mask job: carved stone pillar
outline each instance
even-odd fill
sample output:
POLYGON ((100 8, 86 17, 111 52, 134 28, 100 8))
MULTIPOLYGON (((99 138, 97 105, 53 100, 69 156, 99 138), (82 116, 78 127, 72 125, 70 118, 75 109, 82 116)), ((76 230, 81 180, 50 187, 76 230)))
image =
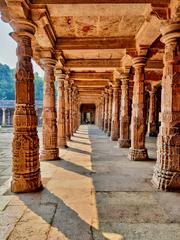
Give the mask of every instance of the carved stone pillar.
POLYGON ((73 133, 73 120, 72 105, 72 89, 73 88, 69 87, 69 110, 70 124, 70 134, 72 137, 73 133))
POLYGON ((58 125, 57 123, 58 133, 58 147, 62 148, 66 148, 67 147, 66 136, 66 132, 65 115, 65 99, 64 86, 64 82, 66 75, 62 73, 62 70, 60 69, 56 69, 55 73, 57 82, 58 82, 58 115, 57 119, 58 125))
POLYGON ((124 148, 128 148, 130 147, 129 130, 129 118, 130 120, 129 111, 129 74, 122 74, 121 77, 121 95, 120 120, 120 137, 118 141, 119 141, 119 147, 124 148))
POLYGON ((102 119, 101 124, 101 128, 103 131, 104 127, 104 115, 105 105, 104 92, 101 97, 102 105, 101 119, 102 119))
POLYGON ((5 128, 6 124, 6 108, 2 108, 2 126, 4 126, 5 128))
POLYGON ((133 62, 135 70, 134 80, 133 95, 132 112, 131 133, 131 147, 129 153, 129 159, 132 160, 146 160, 148 159, 147 150, 145 147, 145 125, 146 121, 145 106, 145 72, 144 70, 146 62, 146 57, 140 56, 133 59, 133 62))
POLYGON ((111 134, 111 128, 112 114, 112 98, 113 100, 112 88, 110 88, 109 91, 109 99, 108 104, 109 102, 108 111, 108 128, 107 135, 110 136, 111 134))
POLYGON ((152 90, 152 91, 149 92, 150 96, 149 112, 148 127, 148 135, 151 136, 157 136, 156 118, 156 94, 155 96, 156 91, 155 86, 152 90))
POLYGON ((115 83, 113 85, 113 97, 112 114, 111 131, 111 140, 113 141, 117 141, 119 137, 119 79, 115 79, 115 83))
POLYGON ((13 133, 13 140, 12 149, 13 159, 12 163, 13 167, 13 174, 12 178, 11 187, 12 192, 29 192, 36 191, 42 187, 40 172, 39 153, 39 141, 37 133, 37 121, 35 109, 34 104, 34 81, 33 69, 31 61, 32 56, 31 39, 35 32, 35 26, 29 21, 24 22, 20 21, 16 21, 17 31, 10 34, 12 38, 16 40, 17 44, 17 48, 16 52, 18 59, 16 67, 16 103, 13 121, 14 130, 13 133))
POLYGON ((161 122, 160 131, 158 136, 157 147, 157 160, 152 181, 155 186, 159 189, 168 191, 173 190, 180 190, 180 18, 174 20, 172 19, 168 21, 162 26, 161 31, 163 36, 162 38, 162 42, 165 43, 164 66, 162 82, 161 110, 161 114, 160 116, 161 122))
POLYGON ((68 80, 65 80, 64 85, 65 83, 65 88, 64 92, 65 96, 65 123, 66 129, 65 133, 66 131, 66 136, 67 140, 70 140, 70 135, 71 137, 70 130, 70 109, 69 111, 70 106, 68 105, 70 105, 69 100, 69 85, 68 80))
POLYGON ((108 95, 108 89, 105 89, 105 108, 104 112, 105 110, 104 117, 104 132, 106 133, 108 130, 108 105, 109 95, 108 97, 109 93, 108 95))
POLYGON ((42 124, 43 144, 43 148, 41 154, 41 160, 58 160, 59 158, 59 150, 57 147, 57 125, 56 120, 57 116, 55 104, 55 88, 54 84, 55 80, 54 71, 56 60, 52 59, 49 57, 47 58, 43 58, 42 57, 41 62, 43 66, 45 74, 44 75, 44 86, 43 103, 42 120, 42 124))

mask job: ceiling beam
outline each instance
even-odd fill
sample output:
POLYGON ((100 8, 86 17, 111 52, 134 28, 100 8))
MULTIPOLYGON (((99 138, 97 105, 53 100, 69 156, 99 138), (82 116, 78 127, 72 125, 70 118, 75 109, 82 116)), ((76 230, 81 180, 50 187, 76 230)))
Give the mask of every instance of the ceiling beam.
POLYGON ((89 59, 80 60, 82 59, 76 60, 72 59, 74 60, 67 60, 65 64, 65 67, 68 68, 119 68, 121 65, 121 59, 91 59, 87 60, 89 59))
POLYGON ((58 38, 56 44, 56 49, 63 50, 74 50, 97 49, 122 49, 135 48, 135 39, 134 39, 131 37, 108 37, 110 38, 104 37, 106 38, 100 37, 95 37, 93 38, 58 38))
POLYGON ((102 72, 104 73, 98 72, 71 72, 69 76, 71 78, 69 79, 78 80, 92 80, 90 79, 95 80, 111 80, 113 76, 111 72, 102 72))
POLYGON ((169 0, 135 0, 31 0, 29 1, 33 4, 91 4, 126 4, 138 4, 142 3, 143 4, 147 3, 156 4, 167 4, 171 1, 169 0))

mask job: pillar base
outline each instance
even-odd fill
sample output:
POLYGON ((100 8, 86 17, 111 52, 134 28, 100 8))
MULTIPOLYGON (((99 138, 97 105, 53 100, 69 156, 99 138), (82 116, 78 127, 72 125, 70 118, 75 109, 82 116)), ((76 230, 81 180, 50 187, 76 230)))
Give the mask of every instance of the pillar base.
POLYGON ((148 160, 148 158, 147 149, 134 149, 130 148, 130 150, 128 156, 129 159, 135 161, 143 161, 148 160))
POLYGON ((151 181, 154 187, 157 189, 164 191, 175 191, 180 190, 180 172, 175 171, 171 171, 160 169, 155 167, 155 168, 152 180, 151 181))
POLYGON ((66 145, 59 145, 59 148, 64 149, 68 148, 68 146, 66 145))
POLYGON ((108 138, 109 136, 110 138, 111 133, 109 130, 107 133, 108 138))
POLYGON ((130 148, 131 144, 131 140, 129 139, 118 139, 119 147, 122 148, 130 148))
POLYGON ((112 136, 110 137, 111 141, 118 141, 118 136, 112 136))
POLYGON ((40 160, 43 161, 60 160, 58 159, 60 159, 59 156, 59 152, 58 148, 53 148, 55 149, 50 149, 42 150, 40 157, 40 160))
POLYGON ((42 190, 43 188, 42 181, 41 183, 40 171, 37 172, 28 174, 17 175, 13 176, 13 180, 11 182, 11 191, 15 193, 21 193, 36 192, 42 190))

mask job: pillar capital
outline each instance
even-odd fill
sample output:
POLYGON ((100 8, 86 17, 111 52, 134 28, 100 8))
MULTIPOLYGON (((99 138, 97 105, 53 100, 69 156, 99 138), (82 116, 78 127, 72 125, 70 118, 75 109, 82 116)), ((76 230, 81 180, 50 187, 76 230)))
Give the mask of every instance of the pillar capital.
POLYGON ((42 57, 40 61, 45 71, 49 69, 54 69, 57 62, 55 59, 47 57, 43 58, 42 57))
POLYGON ((133 65, 134 68, 145 67, 147 61, 147 57, 145 56, 138 56, 136 57, 135 57, 132 59, 133 65))
POLYGON ((170 43, 171 42, 176 41, 179 37, 180 39, 180 17, 178 18, 176 18, 165 21, 161 26, 160 30, 162 34, 162 36, 161 41, 166 44, 170 43))
POLYGON ((33 38, 37 27, 32 21, 23 19, 14 19, 10 21, 10 25, 13 27, 14 31, 15 32, 10 33, 10 35, 16 42, 20 42, 18 41, 20 40, 25 36, 29 36, 27 37, 33 38))
POLYGON ((129 79, 129 73, 121 73, 120 77, 121 79, 122 84, 124 84, 128 83, 129 79))

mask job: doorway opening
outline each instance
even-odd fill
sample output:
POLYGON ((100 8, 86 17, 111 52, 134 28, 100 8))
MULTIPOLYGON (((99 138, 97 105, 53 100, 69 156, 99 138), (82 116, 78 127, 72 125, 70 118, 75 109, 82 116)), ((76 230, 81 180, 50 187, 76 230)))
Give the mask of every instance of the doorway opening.
POLYGON ((80 109, 81 113, 81 124, 95 124, 95 112, 96 108, 95 104, 82 104, 80 109))

